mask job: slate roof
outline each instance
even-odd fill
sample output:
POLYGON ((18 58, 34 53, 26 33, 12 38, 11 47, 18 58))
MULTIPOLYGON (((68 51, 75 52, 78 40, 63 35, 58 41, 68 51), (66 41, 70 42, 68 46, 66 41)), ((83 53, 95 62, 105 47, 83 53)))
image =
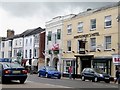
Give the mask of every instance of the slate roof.
POLYGON ((106 6, 94 9, 90 9, 92 10, 82 12, 72 18, 82 17, 80 16, 86 16, 100 11, 105 10, 109 8, 120 6, 120 2, 115 3, 117 2, 114 3, 109 5, 106 5, 106 6))
POLYGON ((12 37, 6 38, 8 37, 1 37, 2 39, 2 41, 12 40, 13 39, 23 37, 32 35, 37 34, 38 34, 43 31, 45 31, 45 29, 43 29, 40 27, 33 29, 29 29, 20 34, 15 35, 12 37))

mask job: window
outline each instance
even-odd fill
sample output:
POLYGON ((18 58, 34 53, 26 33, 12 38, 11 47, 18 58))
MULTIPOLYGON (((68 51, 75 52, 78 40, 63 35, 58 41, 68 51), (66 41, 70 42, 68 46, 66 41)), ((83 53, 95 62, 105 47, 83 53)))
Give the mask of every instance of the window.
POLYGON ((27 58, 27 50, 25 50, 25 58, 27 58))
POLYGON ((78 32, 83 32, 83 22, 79 22, 78 25, 78 32))
POLYGON ((91 19, 91 30, 95 30, 96 28, 96 19, 91 19))
POLYGON ((4 51, 2 51, 2 58, 4 58, 4 51))
POLYGON ((107 50, 111 50, 111 36, 106 36, 105 39, 105 49, 107 50))
POLYGON ((39 42, 39 35, 35 35, 35 42, 33 43, 38 44, 39 42))
POLYGON ((72 24, 68 25, 67 26, 67 30, 68 34, 71 34, 72 32, 72 24))
POLYGON ((64 72, 67 72, 68 74, 68 70, 71 65, 71 61, 69 60, 65 61, 67 60, 64 60, 64 72))
POLYGON ((20 38, 19 43, 21 47, 22 44, 22 40, 20 38))
POLYGON ((37 57, 37 49, 34 49, 34 57, 37 57))
POLYGON ((2 46, 3 49, 5 47, 5 43, 3 41, 2 46))
POLYGON ((61 37, 61 29, 57 29, 57 39, 60 39, 61 37))
POLYGON ((32 45, 32 38, 30 38, 30 45, 32 45))
POLYGON ((8 51, 8 56, 9 58, 12 57, 12 51, 8 51))
POLYGON ((105 28, 110 27, 111 27, 112 22, 111 15, 107 16, 105 16, 105 28))
POLYGON ((90 43, 90 51, 96 51, 96 38, 91 38, 90 43))
POLYGON ((32 50, 30 48, 29 57, 30 59, 32 56, 32 50))
POLYGON ((49 31, 48 34, 48 41, 51 41, 52 35, 52 31, 49 31))
POLYGON ((78 40, 78 53, 81 54, 85 54, 85 42, 81 40, 78 40))
POLYGON ((12 41, 9 41, 9 47, 12 47, 12 41))
POLYGON ((15 44, 17 47, 17 40, 15 40, 15 44))
POLYGON ((26 47, 28 43, 28 39, 26 39, 26 47))
POLYGON ((15 58, 17 55, 17 50, 15 48, 14 53, 15 58))
POLYGON ((67 41, 67 50, 70 51, 71 51, 71 41, 69 41, 71 40, 67 41))

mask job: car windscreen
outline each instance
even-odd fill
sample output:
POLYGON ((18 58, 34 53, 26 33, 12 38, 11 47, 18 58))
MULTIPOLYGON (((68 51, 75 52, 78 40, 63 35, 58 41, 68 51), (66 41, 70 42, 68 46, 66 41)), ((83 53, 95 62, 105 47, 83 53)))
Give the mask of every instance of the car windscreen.
POLYGON ((45 68, 49 71, 57 71, 56 68, 51 67, 47 67, 45 68))
POLYGON ((100 69, 93 69, 98 73, 104 73, 104 71, 100 69))
POLYGON ((6 63, 2 66, 5 68, 23 68, 20 64, 14 63, 6 63))

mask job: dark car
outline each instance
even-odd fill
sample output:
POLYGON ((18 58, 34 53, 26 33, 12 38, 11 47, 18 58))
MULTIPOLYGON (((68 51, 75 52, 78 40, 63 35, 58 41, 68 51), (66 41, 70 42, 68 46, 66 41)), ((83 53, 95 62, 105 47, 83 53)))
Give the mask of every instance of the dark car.
POLYGON ((61 73, 57 70, 56 69, 56 68, 49 66, 44 66, 39 69, 41 70, 38 70, 38 75, 39 77, 42 76, 49 78, 56 77, 59 79, 61 78, 61 73))
POLYGON ((111 76, 110 75, 103 72, 98 69, 88 68, 84 68, 81 74, 81 77, 82 81, 85 81, 86 79, 91 80, 94 82, 103 81, 107 82, 105 83, 110 83, 110 80, 111 76))
POLYGON ((6 62, 0 62, 0 78, 2 79, 0 79, 2 82, 3 83, 10 82, 12 80, 19 80, 22 85, 25 81, 27 77, 27 70, 19 64, 18 63, 6 62))

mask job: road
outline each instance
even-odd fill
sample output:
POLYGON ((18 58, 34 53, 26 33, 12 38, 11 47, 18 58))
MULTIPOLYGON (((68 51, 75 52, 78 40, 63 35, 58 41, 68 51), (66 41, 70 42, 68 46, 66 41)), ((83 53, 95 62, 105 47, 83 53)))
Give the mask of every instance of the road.
POLYGON ((25 83, 26 84, 19 84, 18 82, 14 82, 6 84, 2 84, 2 88, 118 88, 118 85, 113 83, 95 82, 87 81, 82 81, 79 79, 75 80, 77 79, 74 80, 68 79, 67 78, 57 79, 43 78, 42 76, 42 78, 37 76, 37 74, 32 74, 34 75, 28 75, 28 77, 25 83))

